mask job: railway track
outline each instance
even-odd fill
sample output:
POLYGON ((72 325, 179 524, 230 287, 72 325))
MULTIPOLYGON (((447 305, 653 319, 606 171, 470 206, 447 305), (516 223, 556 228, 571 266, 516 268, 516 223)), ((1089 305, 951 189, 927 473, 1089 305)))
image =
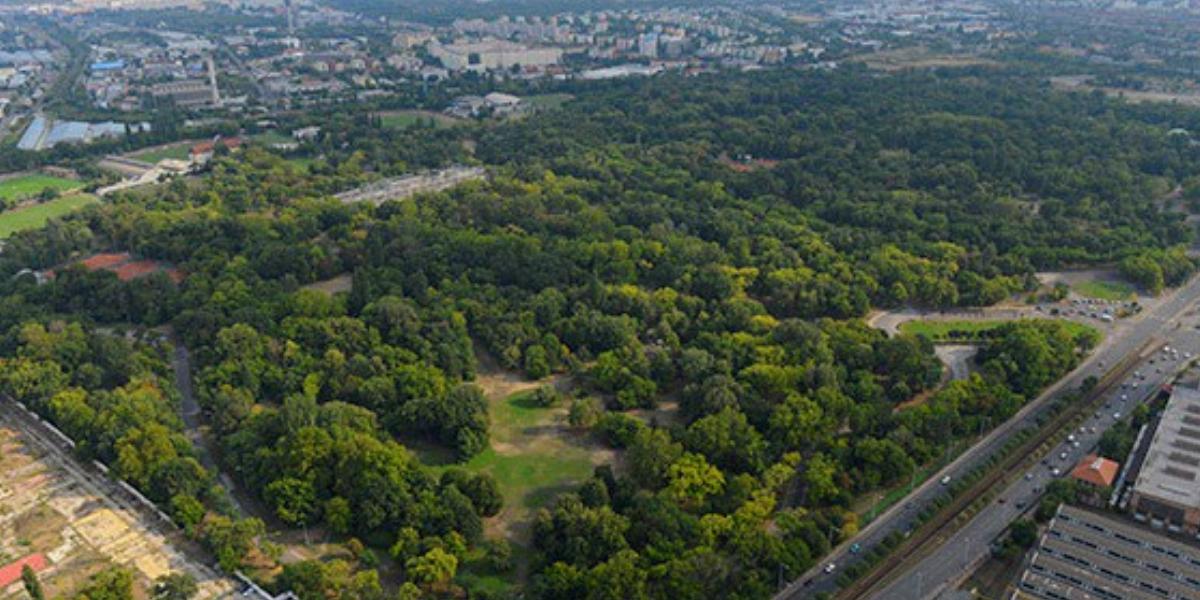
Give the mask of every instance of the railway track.
POLYGON ((1065 428, 1078 417, 1092 412, 1104 394, 1134 371, 1139 362, 1163 342, 1155 335, 1135 352, 1128 354, 1103 376, 1100 381, 1077 402, 1056 414, 1017 449, 1009 453, 996 464, 990 467, 985 475, 952 500, 902 544, 891 551, 880 564, 839 592, 836 597, 845 600, 865 599, 882 584, 887 582, 890 576, 927 555, 930 543, 943 540, 956 528, 957 517, 1020 470, 1017 468, 1031 460, 1036 460, 1039 449, 1063 433, 1065 428))

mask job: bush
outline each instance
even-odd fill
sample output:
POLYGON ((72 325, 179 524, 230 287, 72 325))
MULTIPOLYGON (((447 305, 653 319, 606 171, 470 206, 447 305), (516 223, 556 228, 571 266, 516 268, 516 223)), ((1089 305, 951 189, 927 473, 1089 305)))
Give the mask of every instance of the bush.
POLYGON ((536 406, 544 408, 549 408, 558 404, 563 399, 561 394, 553 385, 546 385, 540 387, 534 391, 531 397, 532 403, 536 406))
POLYGON ((616 448, 626 448, 640 429, 645 429, 646 425, 636 418, 622 413, 605 413, 599 420, 596 426, 598 433, 612 446, 616 448))
POLYGON ((586 398, 576 399, 571 405, 568 416, 568 421, 570 426, 577 429, 588 429, 596 425, 604 411, 602 404, 597 398, 586 398))

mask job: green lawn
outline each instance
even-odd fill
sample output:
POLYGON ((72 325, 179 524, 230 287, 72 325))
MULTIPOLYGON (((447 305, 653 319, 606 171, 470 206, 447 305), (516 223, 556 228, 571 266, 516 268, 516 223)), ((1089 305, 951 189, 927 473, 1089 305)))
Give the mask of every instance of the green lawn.
POLYGON ((405 129, 420 124, 432 122, 439 127, 448 127, 456 124, 456 119, 443 114, 430 111, 413 110, 384 112, 379 115, 382 128, 405 129))
POLYGON ((561 415, 561 410, 536 407, 530 403, 531 393, 519 393, 492 405, 492 446, 466 463, 463 467, 475 472, 489 472, 495 477, 505 501, 506 512, 510 509, 519 515, 547 504, 556 495, 583 481, 591 474, 593 467, 588 450, 570 442, 567 436, 573 436, 556 422, 556 413, 561 415))
MULTIPOLYGON (((983 332, 993 329, 1009 321, 997 320, 914 320, 905 322, 900 325, 900 332, 923 336, 937 342, 959 340, 969 340, 978 336, 983 332)), ((1091 333, 1099 339, 1103 336, 1097 329, 1081 323, 1067 320, 1054 320, 1065 326, 1070 333, 1074 336, 1085 333, 1091 333)))
POLYGON ((271 146, 277 144, 296 144, 296 140, 289 136, 275 131, 270 131, 254 135, 250 139, 255 142, 267 146, 271 146))
POLYGON ((142 151, 129 155, 132 159, 154 164, 162 160, 170 159, 177 160, 190 160, 190 149, 192 145, 190 142, 185 142, 142 151))
POLYGON ((1135 295, 1135 287, 1125 282, 1105 280, 1091 280, 1072 286, 1073 291, 1085 297, 1103 300, 1116 301, 1128 300, 1135 295))
POLYGON ((529 96, 522 99, 537 109, 557 109, 575 97, 570 94, 560 93, 558 94, 546 94, 529 96))
POLYGON ((39 195, 44 189, 51 188, 61 192, 77 189, 83 186, 82 182, 74 180, 40 174, 30 174, 12 177, 0 181, 0 201, 22 200, 39 195))
POLYGON ((299 157, 295 158, 290 158, 285 161, 293 165, 298 169, 302 171, 307 172, 311 170, 310 167, 316 162, 316 158, 306 157, 299 157))
POLYGON ((91 194, 76 193, 66 195, 48 202, 0 213, 0 239, 7 238, 16 232, 42 227, 49 219, 58 217, 99 201, 91 194))

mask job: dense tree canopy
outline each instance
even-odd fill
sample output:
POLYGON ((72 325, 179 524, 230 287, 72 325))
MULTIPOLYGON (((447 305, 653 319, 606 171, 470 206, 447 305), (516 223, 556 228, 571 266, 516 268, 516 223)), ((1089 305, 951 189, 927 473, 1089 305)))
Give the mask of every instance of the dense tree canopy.
MULTIPOLYGON (((1050 322, 1012 322, 987 336, 971 377, 946 384, 929 340, 873 330, 860 319, 871 307, 987 305, 1030 288, 1035 269, 1113 263, 1150 292, 1183 280, 1195 267, 1178 246, 1191 238, 1181 219, 1159 211, 1155 200, 1199 166, 1200 149, 1170 140, 1165 129, 1198 117, 1117 104, 1095 96, 1057 94, 1012 72, 867 75, 852 68, 838 73, 774 72, 582 85, 575 103, 535 118, 449 130, 380 131, 368 118, 349 117, 321 143, 318 165, 308 172, 256 148, 217 161, 202 179, 165 185, 155 194, 125 196, 10 240, 0 256, 2 391, 31 404, 170 511, 230 569, 246 557, 264 525, 223 514, 219 491, 181 433, 162 348, 123 341, 110 325, 167 326, 198 360, 197 394, 219 443, 221 464, 286 526, 325 525, 393 556, 406 581, 401 594, 446 593, 469 552, 482 547, 484 520, 502 509, 497 483, 487 476, 425 466, 406 446, 432 443, 465 460, 489 448, 489 403, 474 381, 478 352, 533 378, 571 371, 584 398, 571 401, 569 420, 622 450, 622 469, 603 467, 572 493, 560 496, 533 519, 531 593, 538 598, 764 598, 858 528, 855 496, 902 482, 953 444, 1005 419, 1073 366, 1095 340, 1050 322), (339 203, 329 194, 380 176, 458 160, 491 164, 490 180, 379 207, 339 203), (126 282, 72 263, 88 252, 114 249, 172 263, 187 274, 180 284, 157 275, 126 282), (54 281, 39 286, 19 269, 55 267, 54 281), (349 289, 331 295, 308 285, 340 276, 349 289), (657 407, 673 415, 663 422, 632 416, 657 407), (477 141, 473 160, 460 142, 477 141)), ((348 597, 376 597, 378 579, 347 564, 304 562, 286 566, 276 583, 311 599, 353 589, 348 597)))

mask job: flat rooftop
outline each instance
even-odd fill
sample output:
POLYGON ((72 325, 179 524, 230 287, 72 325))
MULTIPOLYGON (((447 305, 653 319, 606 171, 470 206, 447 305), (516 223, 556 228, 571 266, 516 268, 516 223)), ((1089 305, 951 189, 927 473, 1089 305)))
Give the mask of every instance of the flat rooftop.
POLYGON ((1134 491, 1141 496, 1159 499, 1184 508, 1200 508, 1200 390, 1188 387, 1177 386, 1172 393, 1154 434, 1141 469, 1134 486, 1134 491))
POLYGON ((1123 519, 1063 504, 1041 539, 1017 585, 1014 599, 1077 600, 1191 600, 1200 597, 1200 547, 1173 539, 1123 519))

